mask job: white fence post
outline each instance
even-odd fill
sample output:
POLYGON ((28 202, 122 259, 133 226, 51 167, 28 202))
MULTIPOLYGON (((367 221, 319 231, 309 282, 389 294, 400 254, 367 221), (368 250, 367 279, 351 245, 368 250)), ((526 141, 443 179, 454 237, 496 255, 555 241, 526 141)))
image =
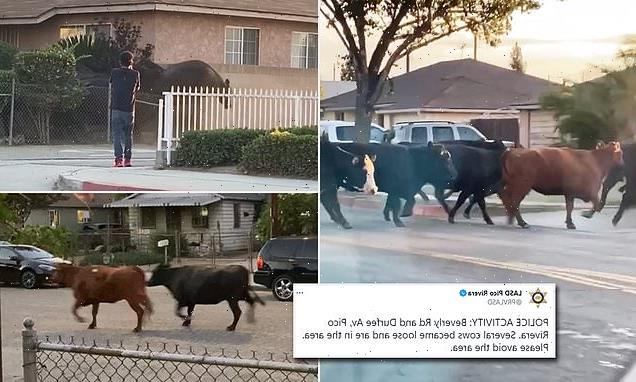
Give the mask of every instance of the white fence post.
POLYGON ((163 129, 164 107, 164 101, 163 99, 159 99, 158 114, 157 135, 157 151, 162 151, 163 129))
POLYGON ((36 353, 37 347, 37 332, 33 329, 34 323, 31 318, 25 318, 23 321, 22 339, 23 361, 23 374, 24 382, 37 382, 37 357, 36 353))

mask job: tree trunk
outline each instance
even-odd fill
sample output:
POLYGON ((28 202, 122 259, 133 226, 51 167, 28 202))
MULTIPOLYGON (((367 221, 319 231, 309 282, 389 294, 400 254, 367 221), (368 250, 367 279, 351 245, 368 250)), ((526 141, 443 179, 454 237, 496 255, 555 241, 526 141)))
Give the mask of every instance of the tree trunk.
POLYGON ((372 120, 373 104, 370 100, 369 82, 368 77, 358 73, 357 76, 358 79, 357 84, 355 118, 355 127, 356 133, 354 137, 354 142, 368 143, 370 138, 370 125, 372 120))

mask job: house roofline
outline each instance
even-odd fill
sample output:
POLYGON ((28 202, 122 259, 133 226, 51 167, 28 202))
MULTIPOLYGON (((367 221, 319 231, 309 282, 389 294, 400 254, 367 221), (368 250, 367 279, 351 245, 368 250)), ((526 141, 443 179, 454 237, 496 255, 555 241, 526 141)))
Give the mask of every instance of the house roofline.
POLYGON ((214 7, 216 8, 187 5, 158 4, 146 4, 82 6, 72 7, 55 7, 35 17, 18 17, 0 18, 0 25, 10 25, 39 24, 55 16, 60 15, 96 13, 132 12, 137 11, 158 11, 191 13, 215 15, 267 19, 302 22, 316 24, 318 23, 318 18, 310 16, 295 14, 283 14, 271 12, 266 12, 252 11, 230 8, 214 7))

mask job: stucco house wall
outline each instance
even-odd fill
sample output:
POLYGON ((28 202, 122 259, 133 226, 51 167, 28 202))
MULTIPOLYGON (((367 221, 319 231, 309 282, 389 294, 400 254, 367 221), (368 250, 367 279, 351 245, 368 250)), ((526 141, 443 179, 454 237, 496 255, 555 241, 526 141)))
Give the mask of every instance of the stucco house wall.
POLYGON ((138 44, 141 48, 148 43, 155 45, 153 60, 159 64, 164 65, 190 60, 200 60, 209 64, 225 78, 229 78, 233 87, 294 89, 313 90, 318 88, 317 69, 300 69, 291 67, 292 32, 302 32, 317 33, 317 24, 294 21, 264 19, 206 14, 154 11, 139 11, 134 12, 102 13, 59 15, 55 16, 38 24, 14 26, 18 31, 18 49, 23 50, 31 50, 44 48, 58 42, 60 34, 60 27, 65 26, 95 24, 112 24, 121 19, 141 27, 141 37, 138 44), (225 30, 227 26, 259 28, 259 65, 225 65, 225 30))

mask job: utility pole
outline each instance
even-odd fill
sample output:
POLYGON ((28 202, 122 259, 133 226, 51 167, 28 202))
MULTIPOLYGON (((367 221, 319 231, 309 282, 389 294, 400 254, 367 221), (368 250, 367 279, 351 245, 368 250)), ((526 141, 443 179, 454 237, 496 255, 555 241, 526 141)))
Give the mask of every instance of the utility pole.
POLYGON ((473 33, 474 40, 473 43, 473 58, 476 62, 477 60, 477 45, 478 41, 477 34, 475 33, 473 33))
POLYGON ((272 193, 270 196, 270 239, 276 237, 278 234, 278 197, 276 193, 272 193))
POLYGON ((410 50, 407 50, 406 55, 406 73, 409 73, 410 71, 410 50))

